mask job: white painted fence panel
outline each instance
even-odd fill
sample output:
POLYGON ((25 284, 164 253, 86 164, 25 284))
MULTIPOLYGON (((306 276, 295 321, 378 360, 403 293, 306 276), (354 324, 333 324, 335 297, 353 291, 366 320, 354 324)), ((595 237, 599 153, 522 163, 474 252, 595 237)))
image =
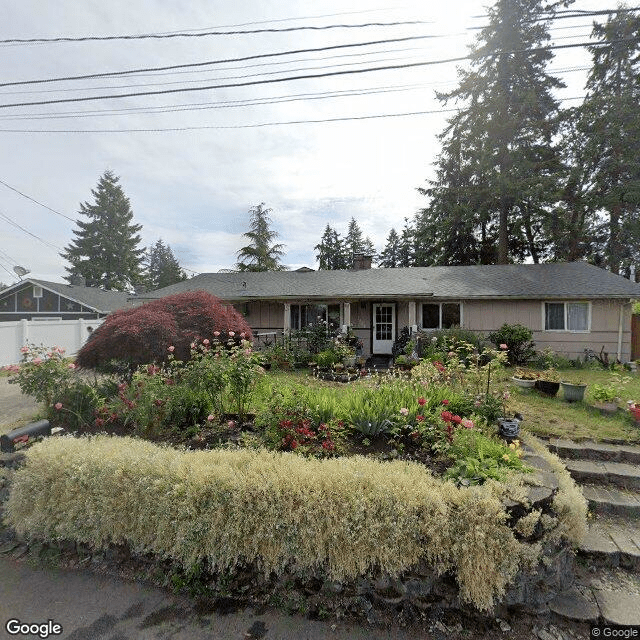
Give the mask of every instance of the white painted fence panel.
POLYGON ((64 348, 67 356, 72 356, 83 346, 93 330, 102 324, 103 319, 90 320, 78 319, 76 320, 55 320, 47 321, 43 320, 0 322, 0 366, 19 363, 21 359, 20 348, 28 342, 32 344, 50 347, 56 346, 64 348))

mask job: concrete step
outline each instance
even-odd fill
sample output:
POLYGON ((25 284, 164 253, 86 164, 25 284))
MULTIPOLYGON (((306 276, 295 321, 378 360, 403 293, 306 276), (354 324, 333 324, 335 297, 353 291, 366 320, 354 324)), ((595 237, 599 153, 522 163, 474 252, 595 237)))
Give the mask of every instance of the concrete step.
POLYGON ((609 520, 601 519, 591 523, 587 534, 579 546, 577 552, 578 556, 586 559, 593 564, 609 567, 620 567, 634 571, 640 571, 640 524, 630 522, 622 520, 609 520))
POLYGON ((629 519, 640 519, 640 493, 620 490, 609 486, 587 485, 581 486, 584 497, 588 500, 590 510, 598 515, 627 517, 629 519))
POLYGON ((601 443, 590 441, 575 442, 570 440, 563 439, 551 438, 547 445, 549 449, 561 457, 571 459, 580 459, 607 462, 616 462, 640 465, 640 446, 630 445, 621 445, 601 443))
POLYGON ((616 487, 629 490, 640 490, 640 466, 625 463, 613 462, 597 462, 589 460, 571 459, 565 461, 566 467, 576 481, 581 484, 613 485, 616 487))

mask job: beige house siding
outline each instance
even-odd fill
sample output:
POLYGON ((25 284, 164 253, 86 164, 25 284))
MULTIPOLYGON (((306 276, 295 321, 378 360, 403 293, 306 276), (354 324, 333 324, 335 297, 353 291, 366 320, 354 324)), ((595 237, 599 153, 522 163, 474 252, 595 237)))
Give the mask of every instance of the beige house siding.
POLYGON ((584 351, 586 347, 598 353, 603 348, 613 360, 618 355, 619 317, 621 306, 623 314, 621 361, 629 361, 631 356, 631 305, 619 300, 591 300, 591 332, 543 331, 543 319, 544 301, 535 300, 491 301, 464 301, 463 322, 465 328, 486 333, 496 330, 505 322, 511 324, 518 323, 532 329, 536 349, 541 350, 547 347, 564 356, 573 359, 584 357, 584 351))

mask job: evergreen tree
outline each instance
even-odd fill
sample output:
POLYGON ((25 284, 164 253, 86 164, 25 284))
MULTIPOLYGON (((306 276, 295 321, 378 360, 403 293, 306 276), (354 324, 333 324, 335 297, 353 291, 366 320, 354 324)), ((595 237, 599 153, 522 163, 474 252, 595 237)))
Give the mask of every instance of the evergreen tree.
POLYGON ((347 232, 344 240, 343 253, 348 266, 351 267, 353 263, 353 258, 355 254, 366 252, 366 247, 362 232, 356 220, 352 217, 348 225, 347 232))
POLYGON ((129 200, 118 183, 120 179, 110 171, 106 171, 99 180, 96 189, 92 189, 93 203, 86 202, 81 204, 79 213, 87 217, 88 221, 76 220, 77 228, 74 232, 75 237, 60 255, 70 263, 72 267, 65 267, 69 275, 65 279, 70 280, 72 276, 83 276, 88 286, 117 290, 130 290, 141 281, 141 262, 145 248, 139 248, 141 225, 132 224, 133 216, 129 200))
POLYGON ((423 193, 432 198, 419 233, 421 249, 425 242, 424 234, 435 234, 433 263, 464 264, 490 261, 491 252, 487 250, 497 244, 496 262, 502 263, 531 256, 537 262, 543 257, 545 220, 556 193, 560 164, 552 142, 557 126, 558 103, 551 93, 563 83, 546 73, 545 66, 553 54, 544 47, 549 38, 548 27, 559 6, 568 6, 573 0, 498 0, 489 11, 488 25, 482 29, 472 50, 471 70, 460 70, 460 84, 453 92, 438 96, 444 102, 455 100, 466 105, 452 118, 442 135, 443 149, 438 159, 438 176, 423 193))
POLYGON ((153 290, 159 289, 187 279, 187 276, 180 266, 169 245, 165 245, 160 238, 155 244, 148 248, 146 255, 147 277, 147 286, 153 290))
POLYGON ((327 224, 323 235, 319 244, 313 248, 317 251, 316 256, 319 263, 319 269, 324 270, 329 270, 346 269, 347 265, 344 253, 342 239, 337 231, 327 224))
POLYGON ((284 254, 284 244, 274 244, 274 240, 280 235, 270 228, 271 220, 269 214, 273 210, 264 208, 264 202, 253 207, 249 210, 250 216, 250 230, 242 235, 249 240, 249 244, 241 248, 238 252, 238 260, 236 267, 238 271, 251 271, 255 272, 266 271, 282 271, 287 269, 281 264, 280 260, 284 254))
POLYGON ((372 259, 372 261, 376 261, 377 257, 377 253, 374 245, 371 239, 367 236, 364 241, 362 253, 367 256, 370 256, 372 259))
POLYGON ((587 159, 593 170, 589 177, 592 184, 591 193, 593 209, 604 213, 598 229, 604 242, 592 259, 617 273, 631 262, 637 261, 640 257, 640 140, 640 119, 637 114, 640 101, 640 16, 625 12, 611 15, 605 24, 595 24, 593 34, 604 46, 590 47, 593 58, 593 64, 587 83, 587 96, 581 108, 581 122, 585 135, 587 159))
POLYGON ((383 268, 395 268, 399 266, 399 249, 400 239, 395 229, 393 227, 388 234, 385 246, 379 257, 379 266, 383 268))
POLYGON ((419 266, 415 264, 415 252, 416 254, 415 244, 416 240, 415 235, 415 230, 406 217, 404 221, 405 223, 399 240, 398 251, 398 260, 397 267, 404 267, 419 266))

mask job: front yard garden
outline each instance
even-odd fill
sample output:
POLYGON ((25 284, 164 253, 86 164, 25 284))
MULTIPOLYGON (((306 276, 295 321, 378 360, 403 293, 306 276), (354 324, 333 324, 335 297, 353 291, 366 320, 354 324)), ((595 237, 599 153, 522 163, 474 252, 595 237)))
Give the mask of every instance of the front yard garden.
MULTIPOLYGON (((448 580, 455 579, 458 591, 449 602, 470 601, 479 609, 488 609, 508 594, 509 583, 525 572, 545 571, 585 529, 586 503, 561 463, 527 434, 528 454, 518 438, 498 438, 496 420, 520 415, 530 433, 635 440, 636 428, 625 412, 607 418, 587 405, 577 406, 514 387, 507 343, 493 346, 465 340, 458 331, 433 337, 419 364, 406 347, 409 365, 383 374, 357 368, 357 380, 345 385, 318 377, 319 360, 328 361, 327 352, 345 352, 345 343, 331 341, 304 355, 314 367, 298 371, 264 370, 265 356, 253 350, 249 333, 227 326, 174 345, 167 334, 162 352, 158 346, 158 328, 155 324, 154 357, 144 361, 144 349, 138 348, 135 362, 105 362, 117 374, 83 375, 59 350, 25 346, 23 363, 11 371, 22 390, 44 403, 50 422, 70 435, 27 447, 27 465, 15 472, 5 519, 20 535, 50 542, 69 540, 94 546, 125 545, 133 551, 177 563, 187 575, 209 575, 211 585, 227 584, 231 576, 263 576, 272 587, 284 576, 319 585, 343 584, 336 593, 356 595, 358 580, 378 585, 398 578, 402 596, 418 607, 441 600, 448 580)), ((581 369, 566 373, 583 376, 594 389, 609 384, 606 372, 581 369)), ((622 402, 640 392, 635 378, 625 382, 622 402)), ((110 354, 107 337, 101 335, 87 344, 110 354)), ((550 377, 554 368, 547 363, 543 374, 550 377)), ((78 363, 92 359, 81 352, 78 363)))

